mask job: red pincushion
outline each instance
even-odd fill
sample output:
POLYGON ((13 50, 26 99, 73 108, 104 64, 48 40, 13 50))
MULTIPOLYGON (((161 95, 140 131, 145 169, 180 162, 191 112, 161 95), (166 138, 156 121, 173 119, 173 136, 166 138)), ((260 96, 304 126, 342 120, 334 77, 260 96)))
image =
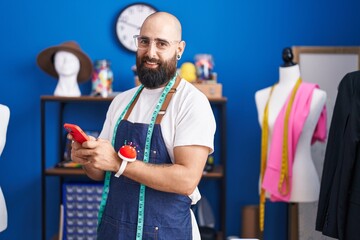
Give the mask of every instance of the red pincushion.
POLYGON ((121 157, 127 160, 136 160, 136 156, 137 156, 135 148, 129 145, 125 145, 120 148, 118 154, 119 152, 120 157, 121 157))

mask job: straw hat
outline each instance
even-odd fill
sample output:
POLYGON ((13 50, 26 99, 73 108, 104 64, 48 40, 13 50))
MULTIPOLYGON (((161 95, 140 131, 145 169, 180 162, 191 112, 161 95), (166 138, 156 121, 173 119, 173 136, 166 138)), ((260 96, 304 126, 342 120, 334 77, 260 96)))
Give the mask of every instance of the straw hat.
POLYGON ((90 79, 93 69, 92 62, 88 56, 81 49, 78 43, 74 41, 67 41, 57 46, 53 46, 45 49, 37 55, 37 63, 40 68, 50 75, 57 78, 59 77, 54 65, 54 56, 56 52, 61 51, 67 51, 72 53, 77 56, 80 62, 80 69, 76 80, 80 83, 84 82, 90 79))

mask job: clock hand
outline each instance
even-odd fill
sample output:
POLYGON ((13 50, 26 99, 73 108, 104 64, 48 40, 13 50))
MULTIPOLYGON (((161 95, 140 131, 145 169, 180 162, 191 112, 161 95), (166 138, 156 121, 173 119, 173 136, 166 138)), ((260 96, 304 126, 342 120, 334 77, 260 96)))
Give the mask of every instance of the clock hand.
POLYGON ((140 29, 140 27, 134 24, 129 23, 123 20, 119 21, 127 25, 132 27, 137 28, 138 31, 140 29))

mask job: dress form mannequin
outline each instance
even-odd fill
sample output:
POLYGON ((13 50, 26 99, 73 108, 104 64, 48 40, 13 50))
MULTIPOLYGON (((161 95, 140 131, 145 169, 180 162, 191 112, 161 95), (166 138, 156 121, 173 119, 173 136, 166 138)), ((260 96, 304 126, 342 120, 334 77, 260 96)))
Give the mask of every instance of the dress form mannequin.
MULTIPOLYGON (((7 129, 10 116, 10 112, 8 107, 4 105, 0 104, 0 157, 5 146, 7 129)), ((5 200, 0 186, 0 232, 6 229, 7 227, 7 212, 5 200)))
MULTIPOLYGON (((312 160, 311 151, 311 142, 314 131, 321 113, 326 102, 326 92, 319 89, 314 89, 310 106, 310 111, 305 123, 297 145, 295 151, 294 162, 292 170, 292 186, 290 202, 308 202, 317 201, 318 199, 320 188, 320 178, 317 173, 315 166, 312 160)), ((300 70, 298 64, 291 64, 292 62, 284 62, 286 63, 279 68, 279 83, 274 87, 269 104, 268 125, 269 123, 269 146, 271 143, 272 135, 272 131, 277 117, 285 103, 297 81, 300 77, 300 70)), ((270 94, 271 87, 256 91, 255 98, 260 126, 261 126, 264 115, 265 106, 270 94)))
POLYGON ((288 47, 286 48, 284 48, 282 54, 282 58, 284 62, 284 64, 280 66, 284 67, 287 67, 296 65, 293 61, 293 56, 294 58, 292 51, 292 49, 288 47))
POLYGON ((77 76, 79 72, 80 68, 80 62, 77 56, 70 52, 64 51, 60 51, 54 54, 54 65, 55 69, 58 74, 58 83, 55 90, 54 95, 57 96, 67 96, 69 97, 80 96, 81 94, 77 80, 77 76))

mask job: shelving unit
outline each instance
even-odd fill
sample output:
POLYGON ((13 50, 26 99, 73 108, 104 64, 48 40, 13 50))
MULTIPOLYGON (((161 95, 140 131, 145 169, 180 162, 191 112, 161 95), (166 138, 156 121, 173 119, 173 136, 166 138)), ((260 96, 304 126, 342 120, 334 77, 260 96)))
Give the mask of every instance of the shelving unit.
MULTIPOLYGON (((85 172, 81 169, 70 169, 51 167, 47 167, 46 150, 46 111, 48 103, 55 103, 58 105, 59 115, 59 123, 58 135, 60 144, 58 154, 58 162, 62 161, 63 157, 63 150, 65 146, 62 142, 64 138, 64 131, 62 126, 64 122, 64 117, 65 105, 75 103, 86 103, 93 104, 104 103, 109 105, 113 98, 111 97, 106 98, 87 96, 73 97, 41 96, 41 173, 41 196, 42 240, 46 239, 47 220, 46 211, 47 198, 46 185, 46 181, 47 177, 59 177, 62 184, 63 179, 67 177, 86 177, 85 172)), ((218 116, 216 116, 217 124, 217 131, 221 131, 218 136, 220 138, 219 145, 220 150, 216 150, 220 157, 219 163, 215 165, 214 170, 208 173, 204 173, 202 180, 203 181, 210 179, 219 181, 220 190, 220 204, 219 208, 220 214, 220 229, 218 235, 218 240, 225 239, 226 233, 226 107, 227 99, 223 97, 221 98, 209 98, 212 107, 218 109, 218 116)), ((56 158, 56 153, 54 153, 54 158, 56 158)))

